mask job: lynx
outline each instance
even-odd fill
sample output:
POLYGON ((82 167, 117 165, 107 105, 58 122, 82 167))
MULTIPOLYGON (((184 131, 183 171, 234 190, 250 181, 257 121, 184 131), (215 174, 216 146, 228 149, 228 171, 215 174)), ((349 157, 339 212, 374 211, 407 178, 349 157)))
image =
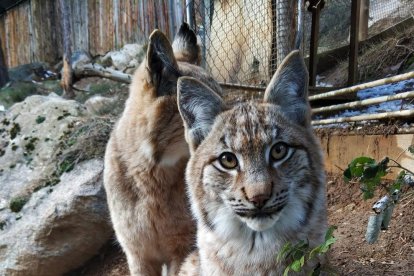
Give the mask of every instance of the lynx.
MULTIPOLYGON (((282 246, 288 241, 294 243, 307 239, 312 247, 323 242, 327 226, 326 211, 325 179, 322 155, 319 143, 313 132, 310 122, 310 108, 307 98, 307 87, 308 75, 301 55, 296 51, 288 55, 275 74, 267 88, 262 102, 241 103, 232 107, 226 106, 222 99, 214 90, 194 78, 183 77, 178 80, 178 98, 179 110, 184 122, 186 139, 189 144, 191 155, 186 171, 186 178, 192 211, 197 221, 197 250, 188 257, 182 267, 179 275, 282 275, 286 266, 284 262, 278 263, 276 257, 282 246)), ((309 272, 318 262, 314 262, 305 267, 305 272, 309 272)))
POLYGON ((124 111, 113 131, 107 146, 105 157, 104 184, 111 218, 116 236, 126 255, 131 275, 161 275, 162 265, 166 263, 169 274, 176 275, 181 263, 192 249, 195 241, 195 227, 186 198, 184 183, 184 170, 189 157, 188 145, 185 141, 183 124, 178 110, 176 98, 177 80, 179 76, 191 76, 201 80, 215 90, 220 91, 220 87, 203 69, 196 65, 200 60, 200 51, 194 32, 184 23, 180 29, 172 45, 161 31, 155 30, 150 36, 146 58, 134 74, 130 88, 130 94, 124 111))

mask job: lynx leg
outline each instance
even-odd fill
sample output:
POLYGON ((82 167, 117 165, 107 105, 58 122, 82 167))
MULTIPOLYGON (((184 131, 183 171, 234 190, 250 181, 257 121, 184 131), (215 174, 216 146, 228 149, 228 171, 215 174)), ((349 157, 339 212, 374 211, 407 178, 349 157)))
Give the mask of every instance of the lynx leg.
POLYGON ((162 262, 152 259, 139 258, 138 256, 130 254, 126 252, 126 254, 131 276, 160 276, 162 271, 162 262))

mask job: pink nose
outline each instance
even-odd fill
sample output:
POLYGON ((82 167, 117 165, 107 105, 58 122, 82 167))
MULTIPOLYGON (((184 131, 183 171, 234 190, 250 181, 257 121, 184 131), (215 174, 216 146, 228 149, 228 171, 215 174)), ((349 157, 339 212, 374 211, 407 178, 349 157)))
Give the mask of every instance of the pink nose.
POLYGON ((268 200, 270 196, 265 194, 258 194, 260 195, 256 195, 248 199, 256 208, 262 208, 265 204, 267 200, 268 200))

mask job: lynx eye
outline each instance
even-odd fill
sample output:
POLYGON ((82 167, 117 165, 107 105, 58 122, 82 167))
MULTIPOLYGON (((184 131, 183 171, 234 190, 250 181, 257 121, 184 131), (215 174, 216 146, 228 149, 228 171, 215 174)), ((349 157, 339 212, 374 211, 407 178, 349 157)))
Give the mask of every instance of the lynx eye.
POLYGON ((281 142, 278 143, 277 143, 271 148, 270 155, 272 160, 277 161, 282 159, 287 155, 288 151, 288 147, 285 143, 281 142))
POLYGON ((236 157, 233 153, 228 152, 224 152, 219 156, 218 160, 221 166, 226 169, 233 169, 237 167, 238 163, 238 161, 236 157))

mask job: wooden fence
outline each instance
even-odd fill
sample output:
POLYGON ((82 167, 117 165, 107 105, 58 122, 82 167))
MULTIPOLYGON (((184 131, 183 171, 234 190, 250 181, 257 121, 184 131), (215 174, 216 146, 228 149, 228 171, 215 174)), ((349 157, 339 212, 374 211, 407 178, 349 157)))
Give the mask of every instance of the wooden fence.
MULTIPOLYGON (((72 50, 84 49, 94 55, 102 55, 111 50, 119 48, 128 43, 145 43, 149 35, 155 27, 165 32, 171 39, 184 18, 185 10, 185 0, 70 0, 72 36, 72 50)), ((0 16, 0 32, 1 44, 8 67, 39 61, 54 63, 62 56, 62 47, 61 24, 58 1, 52 0, 28 0, 0 16)))

